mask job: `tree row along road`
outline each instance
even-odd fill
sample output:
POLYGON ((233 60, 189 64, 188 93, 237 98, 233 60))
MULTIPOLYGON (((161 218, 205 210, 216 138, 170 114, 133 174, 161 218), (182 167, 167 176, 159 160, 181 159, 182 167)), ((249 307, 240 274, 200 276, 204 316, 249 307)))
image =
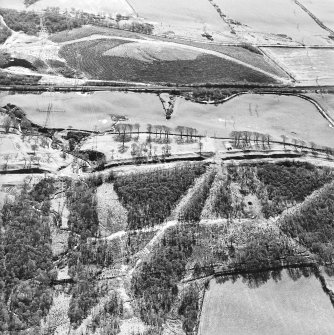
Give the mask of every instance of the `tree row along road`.
POLYGON ((69 41, 64 42, 60 43, 61 46, 74 44, 76 43, 95 40, 101 40, 106 39, 115 40, 119 40, 138 43, 139 44, 148 44, 171 47, 182 49, 189 50, 218 57, 223 59, 229 61, 233 62, 248 68, 263 74, 272 78, 279 82, 287 83, 291 83, 291 80, 286 79, 282 77, 275 75, 262 69, 244 62, 237 59, 215 51, 188 45, 180 44, 174 42, 164 41, 157 41, 152 39, 142 40, 137 39, 133 38, 120 37, 116 36, 108 36, 96 34, 91 36, 69 41))

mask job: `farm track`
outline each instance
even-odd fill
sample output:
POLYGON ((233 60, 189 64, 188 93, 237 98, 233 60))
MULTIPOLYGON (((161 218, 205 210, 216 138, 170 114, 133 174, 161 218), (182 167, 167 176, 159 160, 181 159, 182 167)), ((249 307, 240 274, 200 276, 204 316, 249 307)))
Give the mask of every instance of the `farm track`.
POLYGON ((130 42, 141 43, 145 43, 149 42, 153 43, 157 43, 163 46, 167 46, 171 47, 180 48, 187 50, 194 51, 204 54, 214 56, 237 64, 248 68, 254 71, 256 71, 269 77, 273 79, 278 82, 282 82, 286 84, 291 83, 291 81, 281 77, 273 74, 258 67, 254 66, 242 61, 219 52, 188 45, 180 44, 174 42, 160 41, 158 42, 152 39, 148 40, 140 40, 132 38, 119 37, 115 36, 95 35, 91 36, 61 43, 59 45, 64 46, 82 42, 107 39, 112 40, 120 40, 130 42))
POLYGON ((310 16, 320 27, 328 32, 333 36, 334 36, 334 31, 328 27, 316 16, 302 4, 297 0, 294 0, 294 1, 296 4, 298 6, 310 16))

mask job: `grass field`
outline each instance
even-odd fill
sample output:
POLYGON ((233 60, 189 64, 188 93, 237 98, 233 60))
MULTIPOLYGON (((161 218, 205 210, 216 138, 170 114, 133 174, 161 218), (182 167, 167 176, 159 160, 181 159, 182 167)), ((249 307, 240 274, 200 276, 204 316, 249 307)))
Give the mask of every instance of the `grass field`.
POLYGON ((154 23, 155 27, 154 32, 157 34, 173 33, 176 35, 192 39, 207 40, 201 36, 204 30, 213 35, 214 39, 218 41, 227 41, 236 38, 230 32, 228 25, 222 20, 216 11, 207 0, 186 0, 182 1, 176 0, 129 0, 129 1, 139 16, 144 18, 154 23))
POLYGON ((190 60, 179 59, 174 61, 158 60, 151 63, 126 57, 126 53, 121 56, 108 56, 103 53, 122 43, 111 40, 91 40, 63 46, 60 51, 60 56, 66 59, 68 64, 72 67, 76 68, 85 73, 88 77, 94 79, 113 80, 145 82, 176 83, 182 84, 191 83, 226 83, 244 82, 271 83, 275 80, 266 75, 229 60, 211 55, 200 55, 196 59, 190 60), (83 60, 78 63, 78 58, 83 60))
POLYGON ((296 334, 311 335, 315 334, 330 335, 334 333, 334 317, 330 300, 323 291, 320 282, 313 276, 307 278, 303 277, 296 281, 292 280, 284 270, 281 280, 276 282, 272 279, 259 287, 250 287, 240 279, 235 282, 229 281, 223 284, 219 284, 212 280, 209 289, 205 295, 199 330, 199 335, 221 335, 223 330, 223 335, 243 335, 247 334, 258 335, 283 335, 296 334))
POLYGON ((297 48, 293 49, 289 48, 263 48, 268 55, 285 69, 299 82, 303 84, 324 85, 330 85, 334 83, 334 49, 303 49, 297 48))
MULTIPOLYGON (((230 18, 238 21, 246 25, 256 34, 282 34, 292 38, 295 42, 306 44, 327 44, 331 42, 328 39, 328 33, 319 26, 313 19, 291 0, 270 0, 270 4, 265 0, 215 0, 223 12, 230 18)), ((238 32, 238 27, 235 28, 238 32)))
POLYGON ((2 97, 2 106, 9 102, 17 105, 25 110, 29 118, 36 123, 44 124, 46 115, 37 111, 37 109, 46 109, 52 100, 54 110, 64 110, 64 113, 52 113, 49 122, 49 127, 69 127, 91 130, 101 130, 110 129, 112 122, 109 114, 125 115, 128 119, 126 123, 139 123, 143 132, 147 124, 164 125, 173 128, 180 126, 192 127, 198 129, 199 133, 203 135, 226 137, 234 130, 245 130, 271 134, 274 138, 279 139, 281 135, 286 135, 289 139, 295 138, 306 141, 334 147, 334 131, 311 103, 300 98, 291 96, 261 95, 249 94, 240 96, 220 105, 206 105, 194 103, 177 97, 173 114, 171 120, 166 120, 162 105, 157 95, 115 92, 97 92, 93 94, 59 93, 44 93, 40 95, 26 94, 7 95, 2 97))

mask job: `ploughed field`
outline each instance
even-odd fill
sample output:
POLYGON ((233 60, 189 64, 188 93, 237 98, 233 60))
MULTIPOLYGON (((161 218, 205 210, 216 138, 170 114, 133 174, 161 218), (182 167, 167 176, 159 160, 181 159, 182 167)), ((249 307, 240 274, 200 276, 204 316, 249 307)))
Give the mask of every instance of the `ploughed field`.
POLYGON ((262 83, 276 83, 275 79, 254 69, 227 59, 196 50, 163 44, 158 42, 151 44, 147 42, 138 44, 110 39, 106 40, 89 40, 62 46, 59 55, 66 60, 68 65, 81 71, 92 79, 146 82, 173 83, 183 84, 192 83, 241 83, 245 82, 262 83))
POLYGON ((55 112, 51 112, 47 127, 70 128, 89 130, 109 130, 113 124, 111 116, 116 115, 126 116, 126 123, 139 123, 142 131, 146 131, 147 124, 158 125, 163 125, 173 128, 180 126, 196 128, 201 135, 228 137, 232 131, 252 131, 262 133, 268 133, 275 139, 281 140, 281 135, 287 136, 290 140, 294 138, 308 142, 314 142, 320 145, 334 146, 333 128, 329 127, 329 123, 311 103, 298 97, 288 96, 249 94, 239 96, 221 104, 198 104, 180 97, 176 98, 174 111, 170 120, 166 120, 165 113, 158 96, 154 94, 146 94, 115 92, 98 92, 91 94, 65 93, 22 94, 3 95, 1 99, 1 107, 10 102, 20 107, 27 113, 27 117, 37 124, 44 125, 46 120, 46 113, 37 110, 47 110, 51 101, 55 112))
POLYGON ((224 283, 217 283, 215 279, 210 282, 210 286, 205 295, 199 329, 199 335, 244 335, 248 334, 257 335, 287 335, 291 334, 306 335, 316 334, 329 335, 334 333, 334 313, 329 297, 323 291, 319 280, 315 276, 296 278, 291 278, 287 271, 283 271, 281 277, 268 280, 258 286, 241 279, 234 281, 230 280, 224 283))

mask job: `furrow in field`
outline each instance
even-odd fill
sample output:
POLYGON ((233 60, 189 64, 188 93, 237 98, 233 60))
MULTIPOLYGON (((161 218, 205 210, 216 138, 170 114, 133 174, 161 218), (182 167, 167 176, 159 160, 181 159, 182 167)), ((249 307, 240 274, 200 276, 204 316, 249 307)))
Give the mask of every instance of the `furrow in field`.
POLYGON ((134 42, 139 44, 144 43, 151 43, 152 47, 172 47, 189 51, 195 51, 202 54, 215 56, 248 68, 263 74, 277 81, 282 82, 289 82, 291 81, 281 77, 273 74, 262 69, 242 61, 226 55, 216 51, 210 50, 188 45, 182 45, 177 43, 171 42, 160 41, 152 40, 140 40, 132 38, 120 37, 115 36, 95 35, 90 36, 74 40, 61 43, 59 44, 62 46, 88 41, 108 39, 113 40, 119 40, 127 42, 134 42))

